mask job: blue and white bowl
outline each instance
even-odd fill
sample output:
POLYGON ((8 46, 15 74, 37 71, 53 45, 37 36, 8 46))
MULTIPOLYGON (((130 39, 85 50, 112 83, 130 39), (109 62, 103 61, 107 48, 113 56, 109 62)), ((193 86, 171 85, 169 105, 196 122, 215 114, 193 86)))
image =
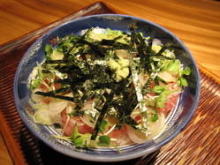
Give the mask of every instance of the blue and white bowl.
POLYGON ((147 155, 157 150, 171 140, 180 133, 190 120, 198 104, 200 89, 200 78, 199 73, 192 55, 180 39, 166 29, 155 23, 135 17, 125 15, 113 14, 103 14, 84 17, 67 22, 53 29, 39 39, 28 49, 20 63, 17 70, 14 82, 14 95, 17 109, 23 121, 32 133, 53 149, 68 156, 85 160, 101 162, 111 162, 127 160, 147 155), (27 86, 28 77, 32 71, 33 67, 35 67, 37 62, 40 63, 44 57, 44 47, 52 38, 61 37, 71 34, 76 34, 85 29, 93 27, 109 28, 124 31, 128 31, 129 25, 136 24, 138 31, 146 33, 153 32, 158 39, 165 43, 169 41, 180 47, 174 51, 178 59, 186 66, 190 66, 192 69, 192 73, 189 79, 190 84, 189 87, 185 88, 180 98, 175 110, 170 116, 167 121, 168 128, 159 136, 155 139, 148 141, 143 144, 138 144, 120 148, 120 152, 109 149, 94 149, 89 150, 83 149, 78 149, 69 143, 55 138, 51 135, 57 133, 53 128, 34 123, 32 119, 28 114, 28 112, 34 111, 29 103, 30 92, 27 86))

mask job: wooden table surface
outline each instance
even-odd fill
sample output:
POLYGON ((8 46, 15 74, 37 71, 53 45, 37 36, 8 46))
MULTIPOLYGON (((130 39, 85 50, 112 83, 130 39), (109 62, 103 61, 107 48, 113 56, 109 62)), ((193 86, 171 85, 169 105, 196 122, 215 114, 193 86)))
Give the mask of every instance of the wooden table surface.
MULTIPOLYGON (((206 0, 161 0, 102 0, 106 5, 118 13, 131 15, 150 20, 163 26, 178 36, 186 45, 190 49, 200 68, 208 72, 216 81, 220 82, 220 5, 220 1, 206 0)), ((8 42, 25 34, 35 30, 70 14, 86 6, 95 2, 95 0, 19 0, 0 0, 0 33, 1 31, 0 40, 0 45, 8 42)), ((0 164, 8 165, 12 163, 8 154, 0 134, 0 164)))

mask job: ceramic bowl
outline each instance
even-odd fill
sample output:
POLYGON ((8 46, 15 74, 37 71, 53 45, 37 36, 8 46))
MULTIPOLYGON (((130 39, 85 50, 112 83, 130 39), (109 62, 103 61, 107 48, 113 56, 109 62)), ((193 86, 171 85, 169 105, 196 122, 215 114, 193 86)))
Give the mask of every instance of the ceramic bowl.
POLYGON ((127 160, 143 156, 152 153, 170 141, 181 132, 190 120, 197 106, 199 98, 200 88, 200 79, 198 69, 191 54, 184 44, 172 33, 163 27, 150 21, 130 16, 114 14, 103 14, 101 15, 97 15, 84 17, 67 22, 53 29, 40 38, 28 49, 20 63, 17 70, 14 82, 14 95, 17 109, 24 123, 34 135, 56 151, 72 157, 85 160, 103 162, 110 162, 127 160), (44 57, 44 46, 52 39, 57 37, 62 37, 71 33, 76 34, 82 30, 94 27, 109 28, 124 31, 128 31, 129 25, 136 24, 138 31, 146 33, 154 33, 156 38, 160 39, 163 43, 170 42, 174 43, 179 48, 175 50, 176 58, 180 59, 184 66, 188 66, 192 68, 192 73, 189 78, 189 87, 185 88, 181 95, 177 105, 171 116, 167 120, 167 128, 158 138, 148 141, 143 144, 132 145, 128 147, 120 148, 120 152, 108 149, 78 149, 69 143, 57 139, 52 136, 55 132, 54 128, 34 123, 28 113, 34 109, 29 105, 30 92, 27 86, 28 77, 36 63, 40 63, 44 57))

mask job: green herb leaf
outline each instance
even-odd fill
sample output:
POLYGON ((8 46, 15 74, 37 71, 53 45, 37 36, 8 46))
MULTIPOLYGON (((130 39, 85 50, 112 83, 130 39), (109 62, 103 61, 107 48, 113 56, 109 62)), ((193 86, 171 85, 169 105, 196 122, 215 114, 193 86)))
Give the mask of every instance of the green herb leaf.
POLYGON ((154 122, 158 120, 158 115, 157 111, 153 110, 154 111, 151 111, 148 115, 149 120, 152 122, 154 122))
POLYGON ((82 136, 78 136, 73 140, 72 141, 76 147, 82 147, 83 145, 83 140, 82 136))
POLYGON ((47 44, 46 46, 45 44, 44 52, 45 50, 45 55, 47 59, 50 59, 50 56, 53 51, 53 49, 51 45, 47 44))
POLYGON ((159 108, 163 108, 164 107, 167 100, 167 97, 170 93, 171 92, 166 90, 160 94, 159 97, 156 98, 156 107, 159 108))
POLYGON ((170 62, 167 67, 166 70, 167 71, 173 74, 178 74, 180 71, 180 64, 181 64, 179 60, 174 60, 170 62))
POLYGON ((179 79, 179 81, 180 85, 184 87, 188 86, 188 83, 186 79, 182 77, 179 79))
POLYGON ((158 114, 156 113, 152 116, 151 121, 154 122, 158 120, 158 114))
POLYGON ((152 91, 158 94, 159 94, 165 91, 167 89, 163 86, 154 86, 153 90, 152 91))
POLYGON ((31 81, 30 88, 33 89, 37 88, 40 84, 42 80, 40 79, 35 79, 31 81))
POLYGON ((99 131, 104 132, 108 124, 106 120, 102 120, 100 126, 99 127, 99 131))
POLYGON ((188 67, 184 67, 186 68, 182 70, 181 74, 184 75, 190 75, 191 73, 191 69, 188 67))
POLYGON ((101 136, 99 137, 99 141, 98 145, 103 146, 108 146, 110 143, 110 137, 108 136, 101 136))
POLYGON ((77 127, 75 127, 72 134, 70 138, 71 142, 77 147, 84 147, 88 145, 89 145, 90 139, 91 134, 83 134, 79 133, 77 127))

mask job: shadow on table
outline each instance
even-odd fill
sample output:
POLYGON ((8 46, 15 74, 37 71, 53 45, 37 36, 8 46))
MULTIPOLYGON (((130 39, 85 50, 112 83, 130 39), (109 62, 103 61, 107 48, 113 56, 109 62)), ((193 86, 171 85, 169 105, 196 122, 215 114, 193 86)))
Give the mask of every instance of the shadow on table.
POLYGON ((160 151, 157 151, 151 154, 146 157, 139 158, 126 161, 110 163, 106 163, 90 162, 72 158, 64 155, 52 149, 46 145, 42 142, 36 139, 26 128, 22 128, 20 132, 20 143, 26 159, 29 165, 153 165, 159 152, 160 151))

